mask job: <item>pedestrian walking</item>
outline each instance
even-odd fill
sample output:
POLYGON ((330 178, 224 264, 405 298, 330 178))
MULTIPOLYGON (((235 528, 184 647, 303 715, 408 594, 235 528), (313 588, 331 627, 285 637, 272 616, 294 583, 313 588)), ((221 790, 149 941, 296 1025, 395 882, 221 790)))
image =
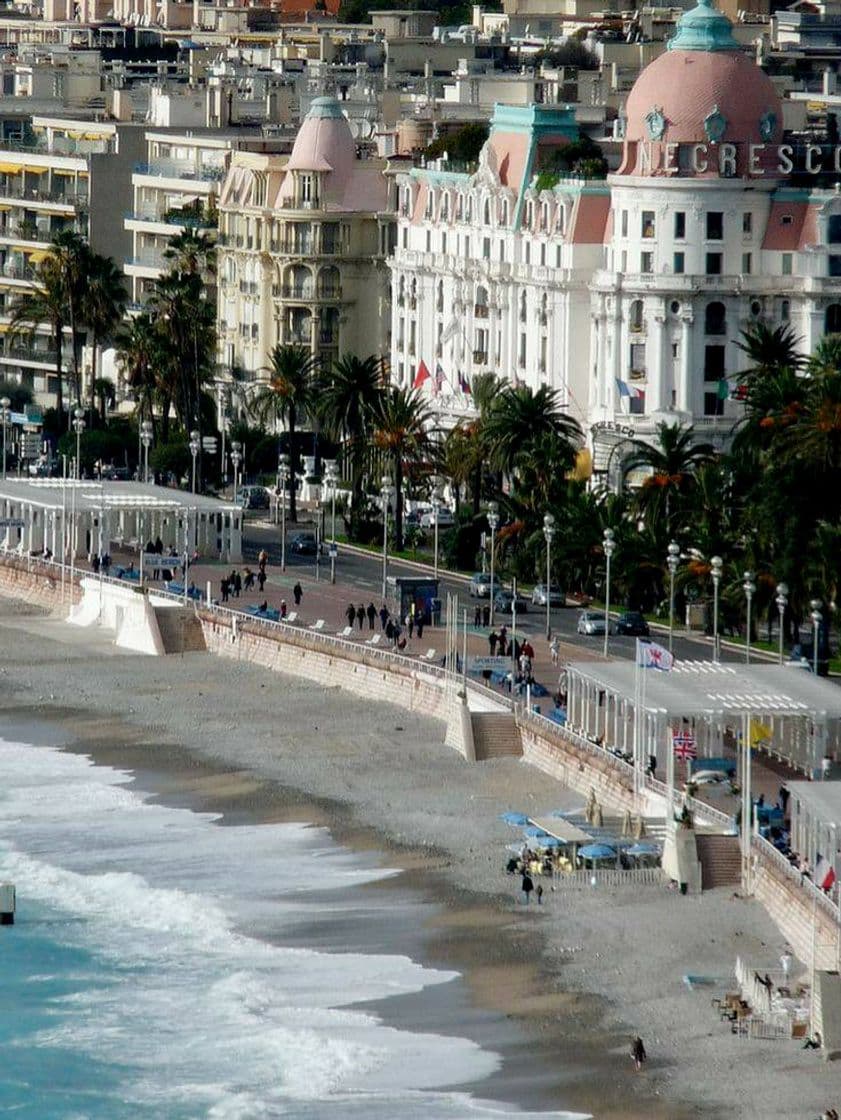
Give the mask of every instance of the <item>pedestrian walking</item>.
POLYGON ((294 600, 296 607, 300 605, 302 598, 303 591, 299 581, 298 581, 293 588, 293 594, 294 600))
POLYGON ((288 611, 287 604, 285 599, 282 599, 280 606, 280 616, 281 620, 285 620, 287 616, 288 611))
POLYGON ((384 603, 379 611, 379 615, 383 632, 385 632, 390 613, 386 605, 384 603))
POLYGON ((375 628, 376 610, 372 601, 370 602, 367 609, 367 614, 369 626, 369 630, 373 631, 375 628))
POLYGON ((349 626, 353 628, 356 616, 356 609, 353 603, 349 603, 346 609, 345 614, 349 626))
POLYGON ((507 648, 505 636, 501 633, 498 637, 497 651, 497 655, 501 657, 505 657, 507 653, 507 648))
POLYGON ((234 597, 239 599, 242 589, 242 579, 240 573, 236 572, 234 576, 234 597))
POLYGON ((481 606, 477 604, 474 611, 474 628, 479 629, 481 625, 482 617, 482 611, 481 606))
POLYGON ((227 577, 223 577, 220 582, 221 599, 222 603, 227 603, 229 600, 229 585, 227 577))
POLYGON ((366 615, 364 606, 361 602, 357 608, 356 612, 356 616, 358 623, 360 631, 363 629, 366 615))
POLYGON ((499 641, 499 637, 494 629, 488 636, 488 640, 490 656, 495 656, 497 645, 499 641))
POLYGON ((257 580, 260 592, 263 592, 266 580, 266 573, 264 568, 259 568, 257 576, 257 580))
POLYGON ((542 905, 542 902, 544 891, 542 884, 538 884, 536 890, 536 897, 538 905, 542 905))
POLYGON ((394 635, 394 626, 389 616, 386 620, 384 630, 385 634, 388 641, 393 641, 394 635))
POLYGON ((411 611, 407 613, 405 621, 408 631, 408 636, 410 640, 413 637, 414 627, 414 617, 411 611))
POLYGON ((647 1058, 646 1051, 642 1040, 638 1035, 632 1039, 631 1048, 631 1054, 636 1070, 640 1071, 647 1058))
POLYGON ((423 635, 424 623, 422 614, 419 614, 417 618, 416 625, 416 630, 418 639, 421 639, 423 635))
POLYGON ((253 571, 248 567, 246 566, 243 583, 243 590, 247 591, 253 589, 255 578, 253 571))
POLYGON ((832 758, 826 753, 821 760, 821 778, 825 781, 830 779, 832 767, 832 758))
POLYGON ((265 570, 268 560, 268 554, 266 550, 262 549, 258 555, 258 565, 260 569, 265 570))
POLYGON ((482 609, 482 623, 484 627, 488 627, 490 623, 490 604, 485 604, 482 609))
POLYGON ((534 888, 534 884, 528 870, 523 871, 521 888, 524 896, 524 901, 527 906, 530 901, 530 894, 534 888))
POLYGON ((557 666, 559 659, 559 643, 557 637, 553 636, 550 642, 549 649, 550 650, 551 662, 553 666, 557 666))

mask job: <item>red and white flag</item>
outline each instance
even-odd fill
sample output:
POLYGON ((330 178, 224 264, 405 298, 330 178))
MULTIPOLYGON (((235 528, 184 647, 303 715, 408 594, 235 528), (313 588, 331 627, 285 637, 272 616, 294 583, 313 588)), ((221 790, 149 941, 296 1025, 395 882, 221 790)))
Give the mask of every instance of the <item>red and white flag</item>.
POLYGON ((817 886, 823 890, 828 891, 832 888, 836 880, 836 874, 834 868, 826 858, 817 852, 817 857, 814 875, 814 881, 817 886))
POLYGON ((637 651, 636 661, 638 666, 642 668, 652 668, 661 671, 670 671, 674 663, 674 655, 664 647, 655 642, 644 642, 637 639, 636 647, 637 651))
POLYGON ((687 730, 673 733, 672 737, 674 753, 675 757, 685 760, 693 759, 697 757, 697 751, 695 738, 691 731, 687 730))

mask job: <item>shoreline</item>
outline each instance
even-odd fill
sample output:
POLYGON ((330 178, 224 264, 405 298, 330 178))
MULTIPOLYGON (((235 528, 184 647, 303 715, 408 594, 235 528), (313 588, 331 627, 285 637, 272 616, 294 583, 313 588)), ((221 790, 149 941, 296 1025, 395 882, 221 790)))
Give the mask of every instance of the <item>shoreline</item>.
MULTIPOLYGON (((226 825, 253 819, 259 790, 272 783, 271 813, 326 826, 338 842, 359 851, 383 853, 385 865, 405 867, 402 874, 371 889, 419 891, 439 909, 427 925, 422 963, 459 970, 472 1005, 514 1023, 530 1056, 538 1050, 551 1087, 542 1105, 592 1113, 600 1120, 743 1116, 809 1120, 841 1093, 840 1073, 787 1044, 736 1041, 719 1023, 706 995, 687 994, 680 975, 697 970, 726 977, 738 952, 775 959, 780 939, 760 905, 714 891, 695 901, 669 892, 561 892, 548 896, 541 913, 515 904, 517 884, 503 874, 504 845, 515 837, 497 818, 502 808, 535 809, 579 805, 582 799, 521 762, 507 759, 470 766, 441 742, 442 729, 422 717, 241 664, 201 655, 156 659, 119 656, 60 623, 0 599, 0 627, 14 650, 2 673, 8 692, 0 712, 61 719, 99 761, 136 771, 139 788, 158 774, 157 796, 189 798, 206 809, 224 808, 226 825), (628 1056, 629 1035, 640 1031, 652 1056, 644 1076, 634 1076, 628 1056)), ((405 1005, 365 1004, 384 1018, 406 1014, 406 1000, 424 1015, 419 997, 397 997, 405 1005)), ((478 1097, 501 1099, 491 1079, 469 1087, 478 1097)), ((514 1045, 507 1063, 516 1072, 518 1056, 514 1045)), ((511 1075, 505 1083, 523 1100, 511 1075)))

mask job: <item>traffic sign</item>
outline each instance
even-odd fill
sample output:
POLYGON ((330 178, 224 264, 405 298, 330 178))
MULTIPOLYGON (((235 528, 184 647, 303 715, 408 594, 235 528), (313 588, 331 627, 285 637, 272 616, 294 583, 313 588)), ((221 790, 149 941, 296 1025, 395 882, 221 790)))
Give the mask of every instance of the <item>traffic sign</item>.
POLYGON ((338 549, 336 544, 332 543, 329 546, 329 558, 333 559, 337 558, 338 554, 338 549))
POLYGON ((204 450, 210 454, 215 454, 217 450, 218 442, 216 437, 208 436, 202 437, 202 446, 204 450))

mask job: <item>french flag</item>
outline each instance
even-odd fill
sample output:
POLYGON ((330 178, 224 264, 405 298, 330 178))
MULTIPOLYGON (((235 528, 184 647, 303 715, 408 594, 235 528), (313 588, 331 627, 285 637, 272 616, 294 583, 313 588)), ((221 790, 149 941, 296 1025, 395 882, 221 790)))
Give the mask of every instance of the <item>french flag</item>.
POLYGON ((626 382, 617 378, 616 383, 619 394, 619 396, 624 398, 639 399, 644 398, 646 392, 639 388, 630 385, 626 382))
POLYGON ((814 883, 821 889, 828 892, 832 887, 836 880, 836 873, 834 868, 826 858, 819 853, 816 853, 816 864, 814 874, 814 883))

